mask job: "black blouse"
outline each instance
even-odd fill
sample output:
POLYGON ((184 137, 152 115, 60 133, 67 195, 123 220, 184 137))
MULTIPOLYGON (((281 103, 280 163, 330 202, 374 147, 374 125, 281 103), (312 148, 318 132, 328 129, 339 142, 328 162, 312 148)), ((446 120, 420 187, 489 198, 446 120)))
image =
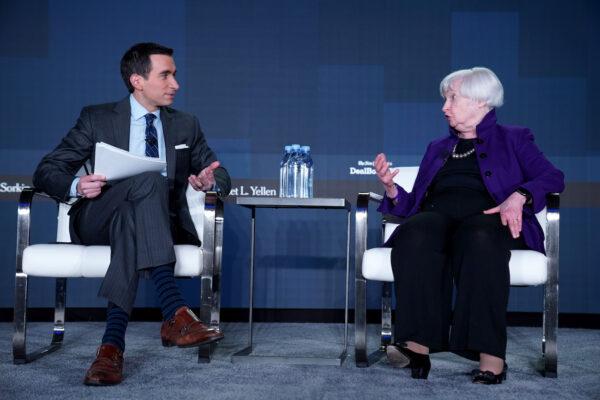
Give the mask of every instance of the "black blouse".
MULTIPOLYGON (((476 152, 472 151, 467 157, 455 158, 449 155, 443 167, 439 170, 429 187, 427 197, 423 205, 423 211, 438 211, 456 218, 461 218, 479 213, 486 209, 496 206, 495 202, 488 192, 483 182, 476 157, 476 152)), ((474 139, 459 139, 453 154, 462 155, 474 149, 474 139)))

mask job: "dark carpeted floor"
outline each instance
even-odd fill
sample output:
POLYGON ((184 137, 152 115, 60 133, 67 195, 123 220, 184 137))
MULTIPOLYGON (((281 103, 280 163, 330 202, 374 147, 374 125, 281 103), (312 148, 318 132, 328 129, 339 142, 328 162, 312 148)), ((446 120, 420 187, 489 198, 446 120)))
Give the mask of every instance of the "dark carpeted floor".
MULTIPOLYGON (((93 358, 103 330, 103 323, 67 323, 65 342, 62 349, 30 364, 12 365, 12 323, 0 323, 0 399, 173 399, 377 399, 404 398, 413 399, 436 398, 448 400, 483 399, 600 399, 600 330, 559 329, 559 379, 548 379, 539 375, 541 328, 509 328, 508 356, 509 372, 508 379, 503 385, 485 386, 471 384, 468 373, 477 364, 447 353, 432 355, 433 365, 429 381, 411 380, 408 370, 391 368, 384 359, 369 368, 356 368, 351 345, 348 358, 342 367, 329 366, 272 364, 264 365, 232 364, 229 359, 234 352, 244 347, 247 341, 247 324, 229 322, 222 327, 227 337, 218 346, 211 364, 198 364, 196 349, 162 348, 159 333, 160 323, 130 323, 127 335, 127 347, 125 355, 125 382, 117 387, 85 387, 82 383, 83 376, 93 358)), ((255 353, 265 355, 338 356, 342 346, 343 324, 282 324, 255 324, 255 353)), ((28 328, 29 350, 47 343, 51 327, 50 323, 33 323, 28 328)), ((377 343, 377 326, 371 326, 368 346, 374 351, 377 343)), ((350 344, 354 340, 351 329, 350 344)))

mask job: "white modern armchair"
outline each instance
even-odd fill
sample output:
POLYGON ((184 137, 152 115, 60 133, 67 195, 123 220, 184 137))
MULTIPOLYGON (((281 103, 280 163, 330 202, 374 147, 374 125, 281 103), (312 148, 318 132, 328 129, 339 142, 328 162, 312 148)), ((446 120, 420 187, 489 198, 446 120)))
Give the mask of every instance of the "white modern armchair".
MULTIPOLYGON (((381 203, 382 196, 374 193, 359 193, 357 199, 355 231, 355 360, 358 367, 366 367, 385 353, 385 347, 392 342, 391 299, 393 276, 391 261, 391 249, 382 247, 367 249, 369 202, 381 203), (369 356, 367 346, 366 293, 368 280, 382 281, 382 300, 381 304, 382 318, 380 347, 369 356)), ((509 266, 511 286, 531 286, 544 285, 544 296, 542 338, 542 352, 545 377, 557 377, 557 352, 556 335, 558 320, 558 282, 559 260, 559 194, 550 194, 547 198, 547 207, 535 215, 544 231, 546 255, 532 250, 512 250, 509 266)), ((410 193, 418 172, 418 167, 402 167, 393 180, 410 193)), ((382 243, 384 243, 401 221, 390 221, 383 218, 382 223, 382 243)))
MULTIPOLYGON (((103 278, 110 262, 110 246, 88 246, 72 244, 69 233, 69 204, 58 203, 57 239, 55 243, 45 244, 30 244, 31 208, 34 196, 48 196, 31 188, 25 188, 20 195, 18 209, 14 314, 13 357, 14 364, 23 364, 34 360, 61 347, 65 332, 66 278, 103 278), (28 354, 26 345, 27 326, 28 280, 32 277, 56 278, 54 325, 50 345, 28 354)), ((202 246, 190 245, 175 245, 176 262, 175 269, 175 277, 200 277, 200 319, 206 324, 218 329, 220 321, 220 283, 223 236, 223 203, 215 192, 197 192, 188 187, 186 194, 190 214, 202 246)), ((206 345, 199 348, 199 362, 209 362, 214 345, 206 345)))

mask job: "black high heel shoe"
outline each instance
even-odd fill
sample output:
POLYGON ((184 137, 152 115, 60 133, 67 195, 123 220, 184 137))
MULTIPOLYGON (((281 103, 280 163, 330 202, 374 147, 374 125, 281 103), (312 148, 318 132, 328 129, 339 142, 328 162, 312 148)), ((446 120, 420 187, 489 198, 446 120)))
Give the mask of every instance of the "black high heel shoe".
POLYGON ((411 376, 415 379, 427 379, 431 366, 429 355, 416 353, 409 349, 398 345, 388 345, 386 350, 387 357, 391 365, 398 368, 406 367, 411 368, 411 376))
POLYGON ((504 367, 502 372, 497 375, 490 371, 483 371, 476 369, 472 371, 472 382, 474 383, 491 385, 489 384, 501 384, 507 377, 507 368, 508 368, 506 363, 504 363, 504 367))

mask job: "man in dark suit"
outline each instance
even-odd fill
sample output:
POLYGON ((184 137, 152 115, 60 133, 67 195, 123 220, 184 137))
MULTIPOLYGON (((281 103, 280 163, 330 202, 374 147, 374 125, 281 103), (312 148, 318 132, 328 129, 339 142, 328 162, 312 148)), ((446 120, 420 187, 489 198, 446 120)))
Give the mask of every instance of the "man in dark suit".
POLYGON ((75 125, 56 148, 42 159, 34 174, 33 185, 60 200, 80 197, 70 210, 70 232, 74 243, 111 246, 111 261, 98 295, 108 299, 107 326, 95 360, 86 374, 84 383, 88 385, 108 385, 121 383, 125 332, 137 290, 139 274, 143 272, 151 277, 156 287, 164 319, 161 329, 162 345, 188 347, 209 343, 222 339, 223 334, 202 324, 185 303, 174 279, 174 243, 199 243, 187 206, 185 191, 188 184, 195 190, 215 190, 226 195, 230 190, 230 177, 206 142, 196 117, 170 108, 178 88, 173 50, 154 43, 139 43, 128 49, 121 61, 121 75, 131 95, 119 102, 85 107, 75 125), (143 173, 126 179, 107 181, 106 177, 96 174, 76 177, 76 173, 87 161, 94 162, 96 142, 104 142, 138 155, 159 158, 166 161, 166 171, 143 173))

